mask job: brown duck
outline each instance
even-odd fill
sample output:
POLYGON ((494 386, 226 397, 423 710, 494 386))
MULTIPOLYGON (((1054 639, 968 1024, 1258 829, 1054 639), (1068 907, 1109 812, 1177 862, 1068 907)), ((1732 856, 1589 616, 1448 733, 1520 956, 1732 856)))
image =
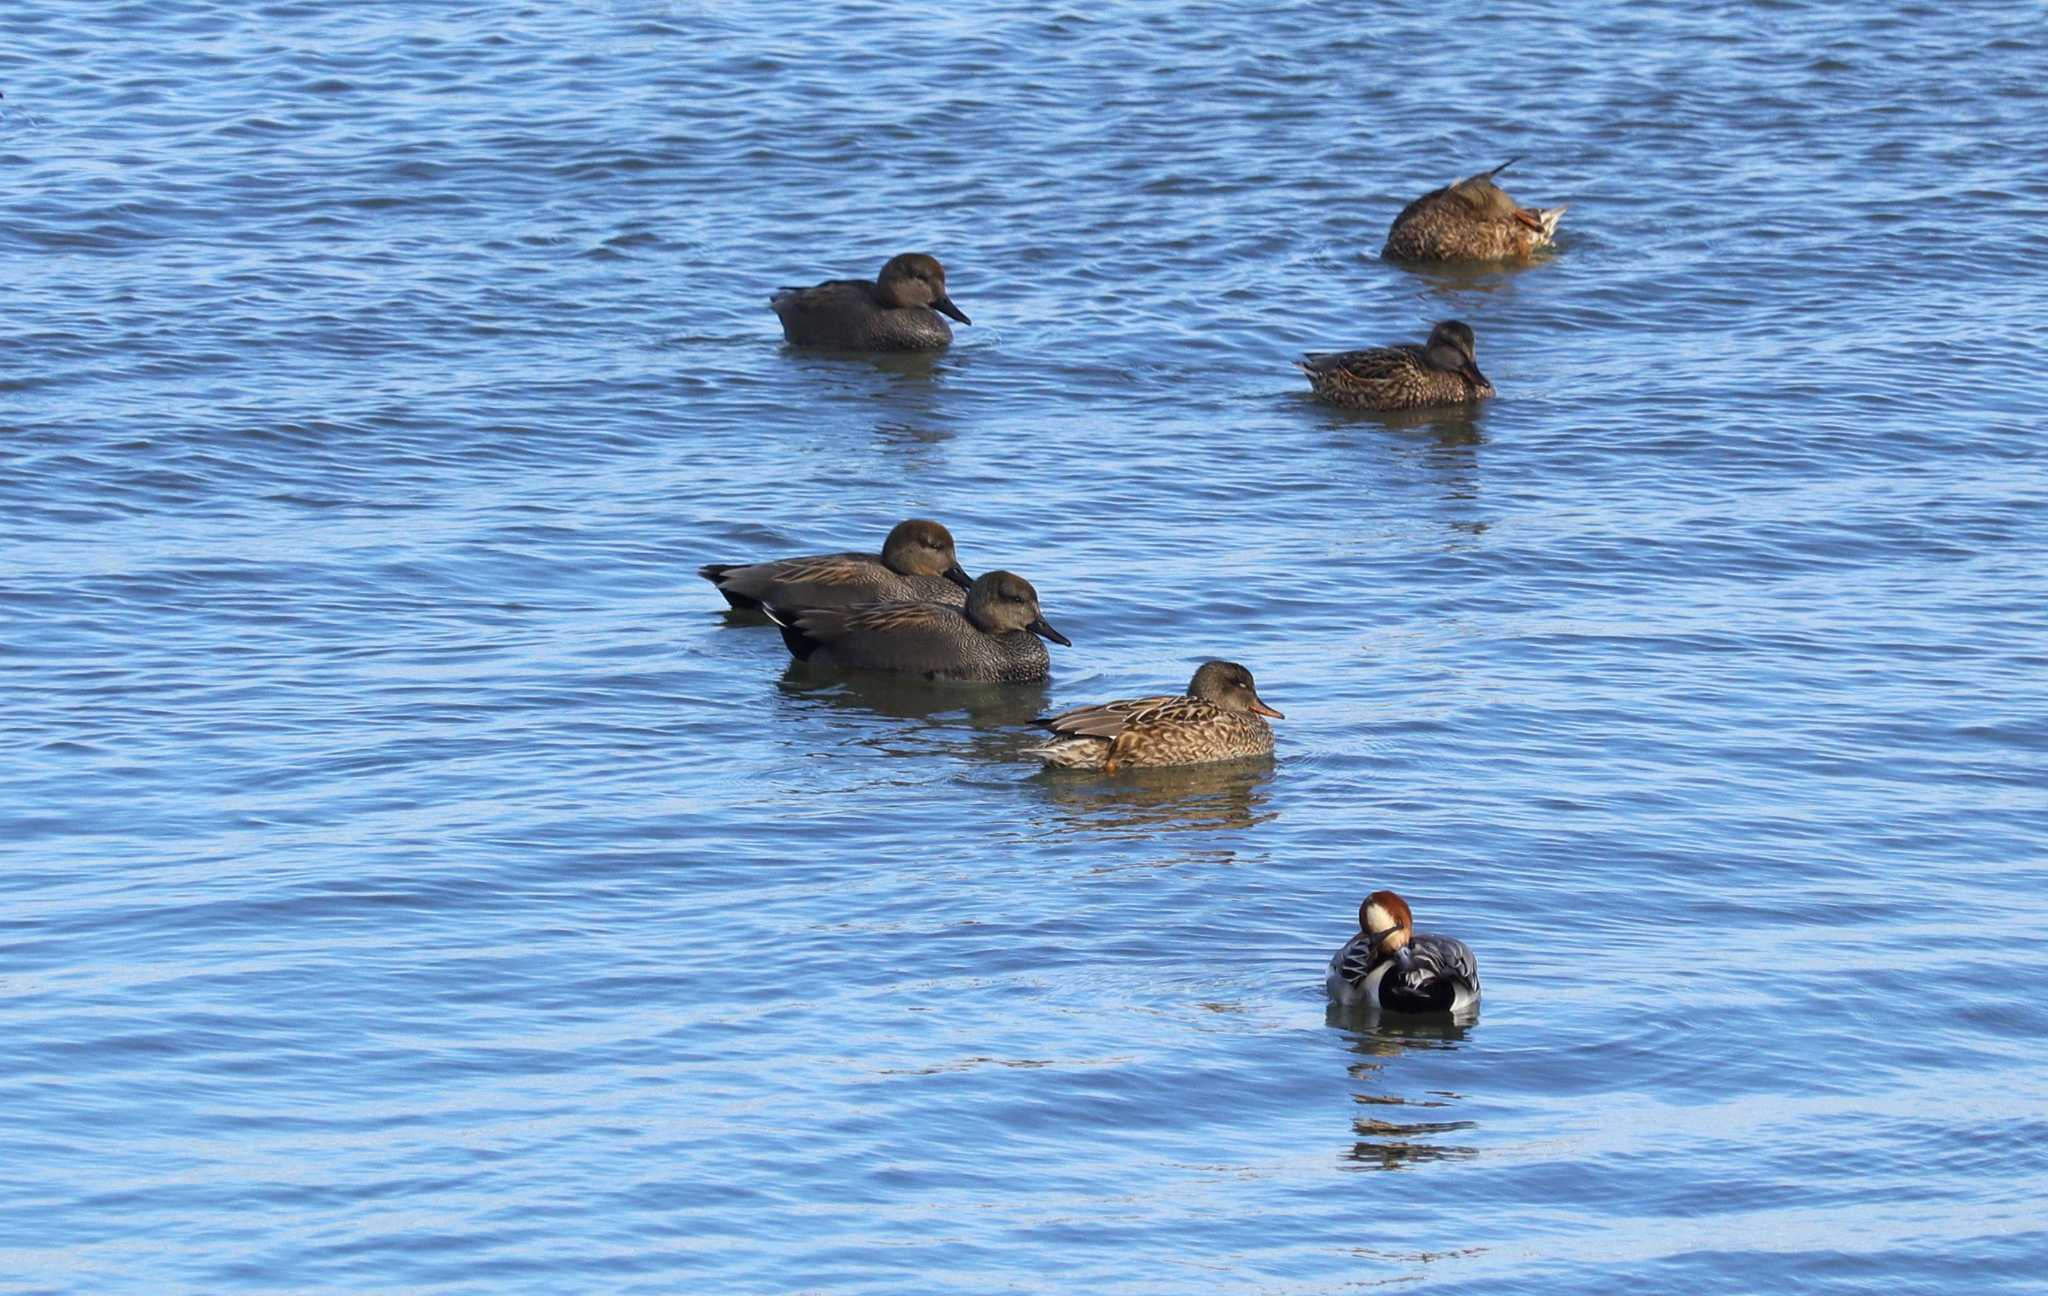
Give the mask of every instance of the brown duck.
POLYGON ((1543 209, 1523 208, 1493 182, 1495 177, 1515 160, 1430 192, 1408 204, 1396 218, 1381 254, 1386 259, 1432 262, 1526 259, 1534 250, 1552 245, 1557 225, 1567 206, 1543 209))
POLYGON ((945 270, 936 258, 922 253, 905 253, 888 260, 876 281, 834 279, 808 288, 785 286, 772 295, 769 301, 781 320, 787 341, 795 345, 866 351, 914 351, 943 349, 952 342, 952 331, 942 314, 965 324, 972 322, 948 297, 945 270))
POLYGON ((713 583, 735 609, 758 609, 767 604, 807 608, 842 607, 885 601, 925 601, 964 603, 971 580, 956 559, 954 539, 945 526, 928 519, 908 519, 894 527, 884 541, 880 554, 848 552, 799 557, 748 564, 708 564, 699 568, 699 575, 713 583))
POLYGON ((1274 736, 1264 717, 1285 718, 1259 698, 1250 671, 1235 662, 1207 661, 1196 671, 1184 695, 1122 700, 1074 709, 1040 721, 1055 735, 1042 745, 1025 751, 1051 765, 1115 773, 1123 767, 1192 765, 1262 756, 1273 752, 1274 736))
POLYGON ((1315 397, 1345 407, 1378 410, 1400 410, 1470 402, 1495 396, 1495 389, 1476 366, 1474 333, 1469 326, 1457 320, 1437 322, 1425 344, 1373 348, 1337 353, 1310 353, 1297 363, 1309 379, 1315 397))
POLYGON ((798 660, 833 666, 920 675, 926 679, 981 682, 1030 682, 1045 679, 1050 659, 1040 637, 1069 647, 1072 643, 1043 619, 1035 589, 1022 576, 993 570, 974 581, 963 608, 940 602, 886 602, 851 608, 801 609, 769 606, 764 610, 781 628, 786 645, 798 660))

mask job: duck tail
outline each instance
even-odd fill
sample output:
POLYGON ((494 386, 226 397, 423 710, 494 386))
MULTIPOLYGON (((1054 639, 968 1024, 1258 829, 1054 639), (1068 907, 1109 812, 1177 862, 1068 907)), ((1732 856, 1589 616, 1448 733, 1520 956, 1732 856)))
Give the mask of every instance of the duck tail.
POLYGON ((797 660, 807 661, 824 645, 822 641, 809 634, 799 622, 805 610, 777 606, 763 603, 759 606, 766 616, 777 626, 788 649, 797 660))
POLYGON ((1103 769, 1107 745, 1096 738, 1052 738, 1040 745, 1023 749, 1021 754, 1040 760, 1048 766, 1079 769, 1103 769))
POLYGON ((740 610, 759 610, 762 606, 761 601, 730 588, 727 583, 731 573, 744 564, 730 564, 714 563, 700 566, 697 573, 716 587, 732 608, 740 610))
POLYGON ((1498 175, 1516 162, 1520 160, 1520 155, 1511 158, 1484 174, 1489 180, 1498 175))

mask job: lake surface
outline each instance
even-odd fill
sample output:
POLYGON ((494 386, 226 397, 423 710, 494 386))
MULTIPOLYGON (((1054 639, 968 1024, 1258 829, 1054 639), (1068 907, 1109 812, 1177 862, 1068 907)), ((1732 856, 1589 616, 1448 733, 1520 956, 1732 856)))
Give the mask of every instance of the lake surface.
POLYGON ((565 3, 478 7, 12 2, 0 22, 0 265, 8 339, 0 400, 0 1292, 1324 1293, 1386 1286, 1505 1292, 2038 1290, 2048 1239, 2048 482, 2042 439, 2048 334, 2048 65, 2038 7, 1800 4, 1334 12, 1326 7, 565 3), (794 670, 774 630, 727 617, 698 564, 873 545, 903 516, 943 519, 970 570, 1018 570, 1071 639, 1044 688, 918 689, 794 670), (1245 662, 1284 720, 1275 761, 1178 777, 1047 775, 1019 755, 1044 709, 1178 688, 1211 655, 1245 662), (777 286, 869 273, 904 249, 938 253, 971 325, 942 356, 868 361, 790 352, 764 299, 777 286), (1470 1027, 1330 1020, 1320 978, 1375 886, 1477 950, 1487 998, 1470 1027), (1519 155, 1502 181, 1525 204, 1569 204, 1557 255, 1528 269, 1419 273, 1377 259, 1392 214, 1421 191, 1519 155), (1414 340, 1444 316, 1471 322, 1499 398, 1474 411, 1385 418, 1317 406, 1289 362, 1301 351, 1414 340))

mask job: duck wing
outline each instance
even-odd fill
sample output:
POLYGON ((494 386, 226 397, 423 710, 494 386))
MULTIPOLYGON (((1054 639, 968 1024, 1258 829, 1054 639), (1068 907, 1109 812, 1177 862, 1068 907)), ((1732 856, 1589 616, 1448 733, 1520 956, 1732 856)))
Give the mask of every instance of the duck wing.
POLYGON ((1210 705, 1182 695, 1161 695, 1143 698, 1120 700, 1072 709, 1037 721, 1055 733, 1063 735, 1101 738, 1113 740, 1129 729, 1159 722, 1163 718, 1176 712, 1178 703, 1203 707, 1210 705))
MULTIPOLYGON (((879 585, 885 569, 876 555, 856 553, 834 553, 746 564, 706 564, 698 573, 711 582, 737 606, 757 606, 770 602, 802 607, 811 606, 818 590, 851 593, 879 585)), ((846 598, 834 602, 855 602, 860 600, 846 598)))
POLYGON ((923 673, 953 672, 984 637, 959 607, 933 602, 895 600, 843 608, 792 609, 769 606, 763 610, 782 628, 785 642, 800 660, 809 660, 819 649, 829 649, 831 661, 838 666, 923 673))
POLYGON ((863 304, 872 304, 876 287, 875 282, 859 280, 831 280, 810 286, 786 286, 778 288, 770 297, 771 306, 780 313, 792 308, 807 309, 820 309, 842 299, 863 304))
POLYGON ((1479 979, 1474 956, 1464 942, 1447 937, 1417 933, 1399 953, 1381 985, 1380 994, 1383 1005, 1397 1010, 1415 1012, 1446 1012, 1456 1004, 1461 986, 1475 1000, 1479 993, 1479 979))
POLYGON ((1349 940, 1332 958, 1329 969, 1330 977, 1354 985, 1361 985, 1373 967, 1372 942, 1361 932, 1349 940))

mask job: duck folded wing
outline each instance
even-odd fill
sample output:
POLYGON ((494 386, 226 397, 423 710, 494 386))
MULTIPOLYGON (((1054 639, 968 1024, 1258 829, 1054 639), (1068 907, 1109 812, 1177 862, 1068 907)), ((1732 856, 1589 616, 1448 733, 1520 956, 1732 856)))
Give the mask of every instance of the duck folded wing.
POLYGON ((1361 934, 1347 942, 1331 960, 1330 975, 1352 985, 1362 983, 1369 973, 1374 963, 1373 944, 1361 934))
POLYGON ((961 667, 963 646, 980 635, 960 610, 944 604, 917 602, 870 603, 852 608, 766 609, 771 618, 782 626, 785 642, 799 659, 808 660, 821 649, 828 651, 830 662, 839 666, 921 673, 948 674, 961 667))
POLYGON ((1478 984, 1476 961, 1469 947, 1463 942, 1454 938, 1419 934, 1408 945, 1410 967, 1407 976, 1411 983, 1420 985, 1440 979, 1462 983, 1475 989, 1478 984))
POLYGON ((791 587, 816 586, 835 588, 854 588, 875 583, 874 560, 866 555, 846 553, 779 560, 743 565, 708 565, 699 571, 724 593, 765 603, 779 596, 790 602, 798 601, 790 597, 791 587))
POLYGON ((1056 734, 1114 739, 1129 729, 1157 722, 1171 713, 1174 704, 1192 701, 1184 696, 1164 695, 1137 699, 1122 700, 1077 708, 1038 721, 1056 734))

